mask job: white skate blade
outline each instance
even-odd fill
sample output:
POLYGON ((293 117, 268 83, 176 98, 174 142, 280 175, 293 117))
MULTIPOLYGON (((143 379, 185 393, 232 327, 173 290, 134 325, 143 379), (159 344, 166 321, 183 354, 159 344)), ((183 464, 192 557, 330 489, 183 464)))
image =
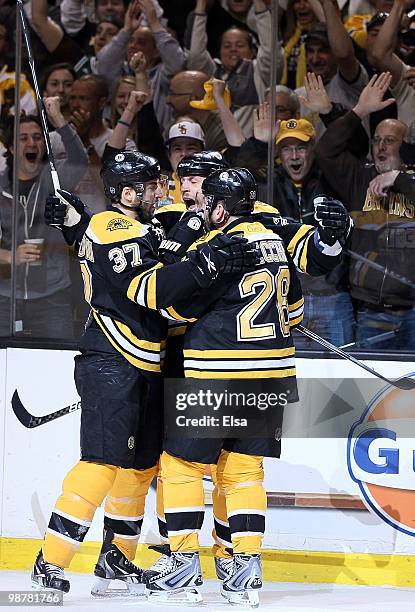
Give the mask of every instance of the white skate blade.
POLYGON ((259 594, 257 590, 248 589, 243 591, 225 591, 221 586, 221 595, 232 605, 250 608, 255 608, 259 607, 259 594))
POLYGON ((145 597, 145 585, 140 583, 129 583, 122 581, 103 578, 97 578, 91 589, 91 596, 98 598, 120 598, 141 597, 145 597), (125 584, 125 588, 109 588, 112 582, 125 584))
POLYGON ((147 597, 150 602, 168 604, 178 604, 197 605, 203 602, 202 595, 196 587, 185 587, 183 588, 167 591, 152 591, 148 589, 146 591, 147 597))

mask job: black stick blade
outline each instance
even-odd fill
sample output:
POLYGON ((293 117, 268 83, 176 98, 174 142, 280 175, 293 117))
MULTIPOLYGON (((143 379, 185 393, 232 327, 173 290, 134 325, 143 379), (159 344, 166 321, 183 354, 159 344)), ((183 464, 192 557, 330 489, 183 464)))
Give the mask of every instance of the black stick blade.
POLYGON ((11 403, 13 411, 15 415, 19 421, 24 427, 29 428, 35 427, 37 425, 36 418, 29 414, 23 405, 19 397, 17 390, 15 390, 13 394, 11 403))
POLYGON ((415 389, 415 378, 404 377, 403 378, 395 380, 393 384, 397 387, 403 390, 411 390, 415 389))

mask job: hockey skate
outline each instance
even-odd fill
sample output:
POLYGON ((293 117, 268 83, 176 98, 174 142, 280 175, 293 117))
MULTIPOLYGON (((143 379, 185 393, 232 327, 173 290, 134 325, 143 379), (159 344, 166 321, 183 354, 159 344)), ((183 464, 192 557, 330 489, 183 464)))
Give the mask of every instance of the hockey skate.
POLYGON ((230 604, 254 608, 259 606, 259 600, 258 591, 262 586, 262 575, 261 558, 259 554, 234 554, 234 564, 232 573, 230 577, 223 581, 221 588, 221 595, 226 598, 230 604))
POLYGON ((102 598, 117 597, 145 596, 145 584, 143 580, 143 570, 139 568, 126 558, 116 545, 112 543, 112 538, 113 534, 109 533, 105 537, 95 569, 94 575, 98 578, 91 589, 91 594, 95 597, 104 597, 102 598), (125 588, 109 588, 113 580, 121 581, 125 586, 125 588))
POLYGON ((218 557, 214 557, 216 574, 218 579, 221 581, 225 580, 231 576, 233 570, 234 562, 233 557, 228 558, 218 557))
POLYGON ((194 552, 185 553, 177 552, 171 552, 166 564, 158 570, 146 573, 146 592, 149 600, 176 604, 180 603, 193 604, 197 604, 202 602, 202 597, 197 587, 203 583, 200 564, 199 554, 194 552))
POLYGON ((163 571, 166 566, 169 562, 169 560, 171 553, 169 544, 161 544, 157 545, 149 545, 148 548, 149 550, 153 550, 157 552, 161 555, 148 569, 143 571, 143 582, 147 582, 150 577, 163 571))
POLYGON ((70 584, 64 575, 64 570, 60 567, 47 562, 44 560, 42 550, 40 550, 38 554, 31 574, 32 588, 38 590, 44 590, 68 593, 70 589, 70 584))

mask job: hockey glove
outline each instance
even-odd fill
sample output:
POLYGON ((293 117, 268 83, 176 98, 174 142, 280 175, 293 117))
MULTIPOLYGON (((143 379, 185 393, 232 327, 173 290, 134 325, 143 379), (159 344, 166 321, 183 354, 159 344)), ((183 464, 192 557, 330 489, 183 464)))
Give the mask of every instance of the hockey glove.
POLYGON ((234 236, 230 237, 223 234, 219 234, 208 242, 198 246, 195 251, 191 251, 188 255, 189 260, 192 265, 192 274, 199 286, 203 288, 209 287, 220 276, 224 274, 232 274, 239 273, 252 268, 259 264, 260 259, 258 253, 253 245, 248 243, 246 239, 234 236))
POLYGON ((46 224, 62 230, 66 242, 71 245, 81 240, 91 216, 78 196, 67 191, 63 190, 58 190, 59 196, 49 196, 46 201, 45 208, 45 220, 46 224))
POLYGON ((159 249, 160 260, 165 264, 174 263, 182 259, 191 245, 198 239, 206 233, 205 222, 204 224, 203 213, 199 214, 191 211, 185 213, 169 232, 165 239, 161 243, 159 249))
POLYGON ((337 241, 342 245, 344 245, 350 233, 353 226, 353 222, 344 205, 339 201, 334 199, 330 199, 324 196, 314 197, 315 214, 315 218, 318 222, 318 231, 321 241, 328 246, 333 246, 337 241))

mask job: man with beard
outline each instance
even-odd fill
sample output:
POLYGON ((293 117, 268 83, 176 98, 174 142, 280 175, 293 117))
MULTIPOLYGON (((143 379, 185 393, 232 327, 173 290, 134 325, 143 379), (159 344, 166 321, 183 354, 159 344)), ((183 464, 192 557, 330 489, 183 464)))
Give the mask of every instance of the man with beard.
POLYGON ((351 244, 350 284, 352 296, 359 301, 357 316, 357 340, 363 342, 369 338, 375 341, 377 348, 414 350, 415 342, 415 315, 413 306, 415 302, 415 276, 412 270, 413 241, 415 236, 415 203, 413 197, 413 184, 402 160, 400 150, 407 128, 400 120, 388 119, 378 124, 372 143, 373 164, 364 164, 347 150, 347 143, 364 118, 392 103, 393 99, 382 101, 383 97, 391 81, 391 73, 382 73, 379 77, 374 76, 362 92, 356 106, 348 113, 330 125, 316 147, 316 156, 327 180, 333 189, 341 187, 345 203, 354 218, 356 225, 351 244), (406 283, 392 277, 390 273, 406 277, 406 283))

